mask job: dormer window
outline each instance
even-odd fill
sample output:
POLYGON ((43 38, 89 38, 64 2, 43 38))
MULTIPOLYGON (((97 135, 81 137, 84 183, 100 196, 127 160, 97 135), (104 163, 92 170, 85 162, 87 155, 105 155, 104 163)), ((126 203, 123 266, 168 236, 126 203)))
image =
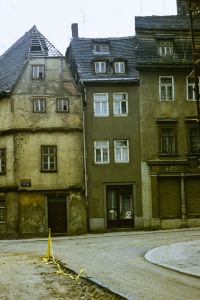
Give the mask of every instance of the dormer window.
POLYGON ((93 45, 93 48, 94 52, 101 53, 109 53, 109 44, 103 43, 97 43, 93 45))
POLYGON ((122 57, 117 57, 119 58, 115 58, 113 61, 113 70, 115 74, 122 74, 126 72, 126 60, 122 57))
POLYGON ((125 73, 125 62, 123 61, 116 61, 118 62, 114 62, 114 72, 117 73, 125 73))
POLYGON ((99 61, 95 62, 95 73, 106 73, 106 62, 104 61, 99 61))
POLYGON ((100 57, 96 57, 93 61, 94 73, 98 74, 102 74, 107 73, 107 66, 108 62, 107 59, 104 58, 104 57, 98 56, 100 57))
POLYGON ((160 40, 159 43, 159 55, 162 56, 172 56, 173 52, 173 45, 172 41, 168 40, 160 40))

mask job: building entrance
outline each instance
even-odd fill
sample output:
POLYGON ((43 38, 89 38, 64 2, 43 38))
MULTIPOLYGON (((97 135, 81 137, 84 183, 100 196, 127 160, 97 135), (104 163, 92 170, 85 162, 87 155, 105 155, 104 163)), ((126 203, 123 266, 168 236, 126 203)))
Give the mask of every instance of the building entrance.
POLYGON ((108 229, 111 228, 133 228, 134 226, 133 209, 133 186, 131 185, 115 185, 111 186, 107 186, 106 192, 107 202, 107 225, 108 229))

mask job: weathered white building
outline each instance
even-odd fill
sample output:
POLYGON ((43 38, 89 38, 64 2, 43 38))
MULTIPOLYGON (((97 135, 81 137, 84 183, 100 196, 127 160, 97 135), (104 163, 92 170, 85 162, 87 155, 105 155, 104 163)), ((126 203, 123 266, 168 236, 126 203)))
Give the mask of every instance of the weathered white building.
POLYGON ((30 30, 5 52, 0 58, 0 237, 11 237, 44 236, 50 227, 53 233, 79 234, 86 232, 86 209, 84 191, 83 160, 83 148, 82 144, 83 138, 81 98, 69 72, 65 59, 59 51, 33 26, 30 30))

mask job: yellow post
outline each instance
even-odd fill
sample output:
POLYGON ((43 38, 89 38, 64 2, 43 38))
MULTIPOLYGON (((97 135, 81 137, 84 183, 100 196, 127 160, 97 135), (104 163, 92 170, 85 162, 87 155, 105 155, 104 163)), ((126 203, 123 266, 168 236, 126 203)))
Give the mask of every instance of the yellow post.
POLYGON ((52 246, 51 235, 51 229, 49 228, 48 242, 46 254, 46 258, 48 261, 51 257, 51 250, 52 246))

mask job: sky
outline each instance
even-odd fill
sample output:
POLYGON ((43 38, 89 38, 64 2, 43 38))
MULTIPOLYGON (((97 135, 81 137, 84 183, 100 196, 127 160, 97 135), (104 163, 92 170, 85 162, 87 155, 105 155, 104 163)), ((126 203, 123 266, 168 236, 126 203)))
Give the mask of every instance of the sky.
POLYGON ((0 56, 4 52, 31 28, 34 24, 40 32, 64 55, 70 42, 71 36, 71 23, 78 23, 79 37, 93 38, 100 37, 115 37, 132 36, 135 34, 134 27, 134 20, 135 16, 164 15, 177 15, 176 0, 71 0, 36 0, 32 1, 26 0, 0 0, 0 56))

